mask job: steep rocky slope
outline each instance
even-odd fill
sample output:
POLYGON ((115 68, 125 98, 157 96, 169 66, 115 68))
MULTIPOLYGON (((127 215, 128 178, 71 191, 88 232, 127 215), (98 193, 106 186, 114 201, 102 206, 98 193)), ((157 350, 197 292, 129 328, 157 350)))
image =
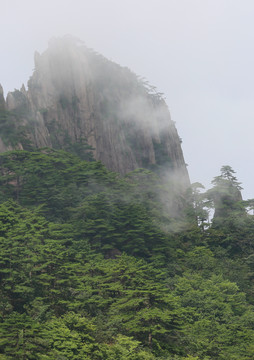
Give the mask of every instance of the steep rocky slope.
POLYGON ((130 71, 106 59, 85 46, 81 42, 69 37, 51 40, 48 49, 42 54, 35 53, 35 70, 28 83, 28 90, 23 85, 20 91, 16 90, 8 94, 5 102, 1 88, 0 95, 0 152, 15 148, 26 148, 30 146, 64 148, 76 145, 89 145, 96 160, 100 160, 110 169, 123 174, 140 167, 159 169, 166 169, 180 177, 185 186, 189 183, 188 175, 181 148, 180 140, 166 104, 162 97, 150 86, 130 71))

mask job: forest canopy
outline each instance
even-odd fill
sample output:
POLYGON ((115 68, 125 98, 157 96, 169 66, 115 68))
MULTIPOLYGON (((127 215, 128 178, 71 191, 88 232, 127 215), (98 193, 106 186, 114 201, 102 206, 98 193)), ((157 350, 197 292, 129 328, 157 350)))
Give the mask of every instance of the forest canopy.
POLYGON ((83 160, 72 153, 44 148, 39 150, 6 152, 0 155, 0 359, 40 359, 163 360, 226 360, 230 359, 245 360, 254 358, 254 311, 253 307, 254 277, 254 254, 253 249, 254 219, 249 210, 254 202, 242 200, 240 184, 230 166, 223 166, 220 175, 214 178, 213 187, 206 192, 200 184, 194 184, 179 201, 177 206, 181 208, 181 216, 173 217, 167 213, 161 199, 171 192, 170 186, 165 185, 156 174, 148 170, 140 169, 121 177, 105 168, 100 162, 83 160), (208 212, 210 208, 214 209, 214 219, 209 222, 208 212))

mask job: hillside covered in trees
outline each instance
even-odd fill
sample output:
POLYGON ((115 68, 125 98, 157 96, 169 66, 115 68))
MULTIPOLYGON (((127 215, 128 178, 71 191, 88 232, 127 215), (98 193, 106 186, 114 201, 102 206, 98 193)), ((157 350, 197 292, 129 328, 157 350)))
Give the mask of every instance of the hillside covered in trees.
POLYGON ((35 55, 35 68, 27 86, 8 94, 6 100, 0 85, 0 360, 250 360, 254 358, 254 200, 242 201, 241 186, 231 166, 222 166, 220 174, 213 179, 211 189, 206 191, 200 183, 190 184, 178 134, 162 94, 147 82, 130 71, 106 59, 75 39, 69 37, 62 39, 55 39, 44 53, 35 55))
POLYGON ((164 181, 155 173, 146 169, 137 169, 122 177, 91 158, 87 161, 72 153, 48 148, 36 150, 14 150, 0 155, 0 359, 44 359, 133 360, 214 360, 248 360, 254 358, 254 309, 253 304, 254 280, 254 257, 253 244, 254 230, 253 203, 241 200, 240 185, 229 165, 223 167, 220 175, 214 178, 212 189, 202 193, 202 184, 194 184, 184 195, 179 195, 175 208, 181 204, 181 214, 169 215, 168 206, 175 207, 170 193, 174 187, 164 181), (212 223, 208 221, 208 209, 216 209, 212 223))

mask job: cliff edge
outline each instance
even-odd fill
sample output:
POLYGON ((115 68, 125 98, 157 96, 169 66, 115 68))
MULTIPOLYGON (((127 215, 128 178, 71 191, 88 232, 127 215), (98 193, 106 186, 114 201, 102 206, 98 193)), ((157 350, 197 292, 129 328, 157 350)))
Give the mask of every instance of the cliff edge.
POLYGON ((35 53, 35 70, 28 83, 28 89, 22 88, 8 94, 5 102, 2 87, 0 93, 0 152, 16 148, 25 149, 31 146, 61 148, 72 147, 78 144, 86 146, 96 159, 101 161, 111 170, 124 174, 137 168, 166 169, 172 173, 176 173, 184 185, 189 185, 189 179, 181 147, 181 142, 167 106, 162 96, 143 80, 139 78, 128 69, 112 62, 87 47, 81 42, 71 37, 50 40, 48 49, 42 54, 35 53))

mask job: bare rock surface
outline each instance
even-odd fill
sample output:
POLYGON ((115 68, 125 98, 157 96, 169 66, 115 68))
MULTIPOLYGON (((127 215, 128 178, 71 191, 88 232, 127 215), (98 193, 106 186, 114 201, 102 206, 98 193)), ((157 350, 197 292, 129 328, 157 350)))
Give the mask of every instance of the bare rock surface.
MULTIPOLYGON (((161 167, 180 178, 183 184, 188 185, 189 180, 178 134, 162 95, 156 92, 154 88, 129 70, 110 61, 88 48, 81 42, 71 37, 50 40, 48 49, 43 54, 35 53, 35 70, 28 83, 28 90, 23 85, 20 91, 16 90, 8 95, 5 103, 1 86, 0 89, 0 110, 7 111, 10 118, 18 129, 23 126, 27 129, 26 134, 33 146, 42 147, 64 148, 67 143, 73 144, 83 139, 93 148, 93 154, 96 160, 102 161, 109 169, 123 174, 141 167, 146 168, 161 167)), ((15 145, 8 143, 8 139, 4 138, 4 132, 0 131, 0 152, 15 148, 24 148, 22 140, 15 145)))

